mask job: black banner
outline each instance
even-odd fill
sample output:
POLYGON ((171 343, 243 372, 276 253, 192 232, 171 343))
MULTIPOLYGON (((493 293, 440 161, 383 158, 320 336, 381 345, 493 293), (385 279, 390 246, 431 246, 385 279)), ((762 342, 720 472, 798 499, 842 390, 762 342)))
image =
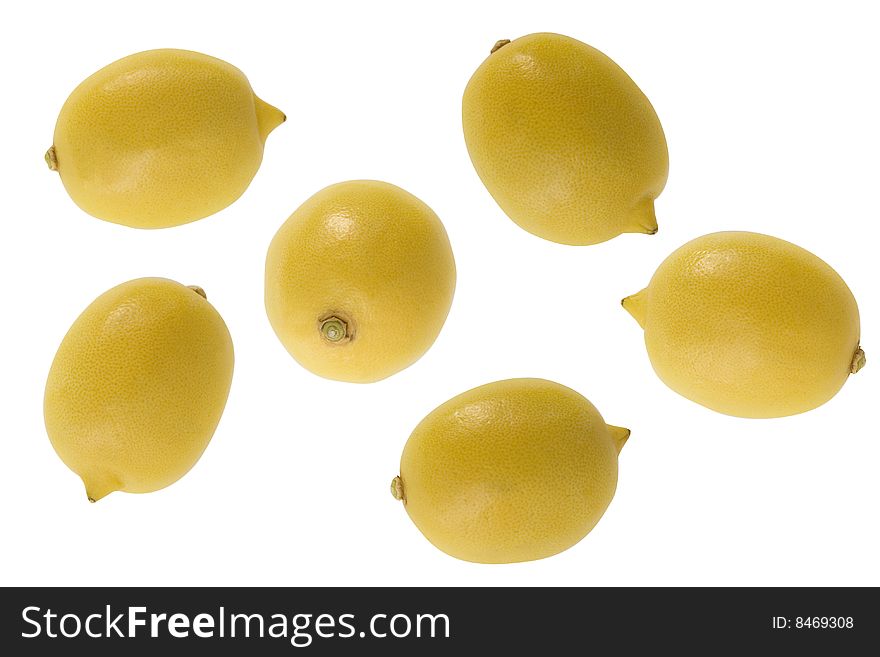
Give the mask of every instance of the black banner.
POLYGON ((880 646, 880 608, 875 589, 636 589, 579 589, 345 588, 59 589, 2 589, 0 649, 7 655, 61 655, 72 649, 91 655, 192 655, 194 649, 223 654, 278 655, 305 653, 315 655, 367 654, 447 655, 460 650, 542 654, 555 648, 566 654, 613 651, 623 655, 650 647, 673 654, 715 654, 740 649, 745 654, 790 654, 862 654, 870 646, 880 646))

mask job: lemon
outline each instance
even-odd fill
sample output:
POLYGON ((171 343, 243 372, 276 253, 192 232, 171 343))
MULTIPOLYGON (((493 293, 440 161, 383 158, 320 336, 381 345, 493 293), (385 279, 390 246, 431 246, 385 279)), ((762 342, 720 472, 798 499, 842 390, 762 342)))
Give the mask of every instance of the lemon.
POLYGON ((139 228, 161 228, 182 224, 206 217, 230 205, 244 192, 260 166, 267 135, 285 119, 283 113, 256 97, 242 71, 223 61, 200 53, 173 49, 161 49, 134 54, 110 64, 83 81, 67 99, 57 120, 53 145, 45 155, 50 168, 58 171, 68 194, 81 209, 95 217, 111 222, 139 228))
POLYGON ((291 355, 307 369, 325 378, 362 383, 383 379, 414 363, 433 344, 445 321, 453 297, 456 275, 454 259, 445 229, 436 214, 419 199, 394 185, 377 181, 362 180, 338 183, 316 193, 295 211, 275 235, 266 257, 265 306, 274 331, 291 355))
POLYGON ((401 458, 400 475, 392 481, 392 495, 403 502, 408 515, 427 539, 439 549, 462 560, 484 563, 522 562, 551 556, 576 544, 596 525, 610 503, 617 486, 618 454, 630 431, 606 424, 594 406, 578 393, 557 383, 540 379, 511 379, 480 386, 445 402, 423 419, 408 439, 401 458))
POLYGON ((787 416, 816 408, 835 396, 849 376, 865 364, 864 352, 859 348, 860 326, 857 303, 843 279, 826 263, 808 251, 780 239, 750 232, 720 232, 698 238, 677 249, 659 266, 646 289, 623 300, 623 305, 644 329, 646 347, 655 372, 672 389, 691 400, 722 413, 741 417, 760 418, 787 416))
POLYGON ((500 40, 469 81, 463 96, 463 128, 468 151, 479 177, 504 212, 526 231, 555 242, 577 245, 594 244, 627 232, 654 234, 657 228, 653 202, 664 188, 668 172, 668 154, 664 133, 652 105, 630 77, 603 53, 575 39, 556 34, 538 32, 512 41, 500 40))
POLYGON ((159 490, 181 478, 199 459, 219 423, 231 384, 233 368, 233 346, 223 319, 206 299, 202 289, 159 278, 143 278, 124 283, 101 295, 78 317, 63 340, 53 362, 45 389, 44 414, 49 439, 61 459, 83 480, 90 502, 116 491, 143 493, 159 490))

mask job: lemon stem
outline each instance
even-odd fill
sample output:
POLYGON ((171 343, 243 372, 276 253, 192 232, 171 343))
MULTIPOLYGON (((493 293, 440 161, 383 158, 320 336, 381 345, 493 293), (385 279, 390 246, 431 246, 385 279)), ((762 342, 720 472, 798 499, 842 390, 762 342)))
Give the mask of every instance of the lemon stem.
POLYGON ((334 315, 326 318, 320 322, 320 333, 324 339, 332 343, 341 343, 351 338, 348 325, 345 321, 334 315))
POLYGON ((865 366, 866 362, 866 356, 864 350, 860 347, 858 347, 854 354, 852 359, 850 368, 850 372, 854 374, 861 370, 865 366))
POLYGON ((509 39, 502 39, 497 41, 491 49, 490 54, 494 54, 498 50, 511 42, 509 39))
POLYGON ((51 171, 58 171, 57 153, 53 144, 46 152, 44 157, 46 162, 48 166, 51 171))
POLYGON ((392 496, 397 500, 405 503, 405 498, 403 485, 402 480, 400 476, 393 477, 390 488, 392 496))
POLYGON ((203 298, 207 300, 207 296, 205 290, 199 286, 192 285, 187 287, 203 298))

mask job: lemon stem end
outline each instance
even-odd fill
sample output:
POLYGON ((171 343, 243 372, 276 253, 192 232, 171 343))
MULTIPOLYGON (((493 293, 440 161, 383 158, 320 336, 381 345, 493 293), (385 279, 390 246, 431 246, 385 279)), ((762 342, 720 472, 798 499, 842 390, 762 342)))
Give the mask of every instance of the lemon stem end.
POLYGON ((53 144, 46 152, 44 158, 47 164, 48 168, 52 171, 58 171, 58 164, 56 150, 53 144))
POLYGON ((322 338, 330 343, 337 344, 344 343, 351 339, 348 323, 334 314, 320 321, 319 328, 322 338))
POLYGON ((854 374, 858 372, 865 366, 866 362, 866 356, 864 350, 860 347, 858 347, 855 352, 852 359, 850 368, 850 372, 854 374))
POLYGON ((205 290, 199 286, 191 285, 192 286, 187 286, 188 288, 206 300, 207 300, 207 296, 205 290))
POLYGON ((402 480, 400 476, 393 477, 390 488, 391 493, 394 499, 405 503, 405 497, 403 485, 402 480))
POLYGON ((501 39, 496 42, 490 51, 490 54, 494 54, 498 50, 511 42, 511 40, 507 39, 501 39))

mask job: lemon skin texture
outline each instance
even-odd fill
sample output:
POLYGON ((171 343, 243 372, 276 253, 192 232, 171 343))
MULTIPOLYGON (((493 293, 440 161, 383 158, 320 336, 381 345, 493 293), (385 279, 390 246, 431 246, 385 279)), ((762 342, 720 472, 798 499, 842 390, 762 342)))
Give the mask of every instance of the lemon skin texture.
POLYGON ((385 182, 362 180, 335 184, 316 193, 294 212, 277 233, 268 249, 265 280, 265 306, 271 325, 288 352, 308 370, 323 377, 348 382, 366 383, 383 379, 411 365, 427 351, 440 332, 451 306, 457 274, 450 244, 442 222, 426 204, 404 190, 385 182))
POLYGON ((509 563, 539 559, 556 554, 579 542, 598 522, 614 496, 618 474, 618 454, 630 431, 607 425, 595 407, 578 393, 557 383, 540 379, 512 379, 486 384, 455 397, 434 410, 417 426, 407 442, 401 458, 400 474, 392 483, 392 494, 403 502, 408 515, 427 539, 439 549, 459 559, 482 563, 509 563))
POLYGON ((751 418, 785 417, 810 410, 833 398, 850 375, 864 364, 864 352, 859 348, 860 326, 857 303, 844 281, 828 264, 804 249, 780 239, 751 232, 720 232, 698 238, 677 249, 660 265, 646 289, 623 300, 623 305, 644 329, 645 343, 653 368, 664 383, 683 396, 716 411, 730 415, 751 418))
POLYGON ((124 283, 103 294, 80 315, 62 341, 49 372, 44 401, 45 424, 52 445, 65 464, 82 478, 90 501, 95 501, 114 491, 145 493, 164 488, 182 477, 199 460, 219 422, 229 393, 233 370, 233 345, 225 323, 199 288, 190 288, 163 278, 143 278, 124 283))
POLYGON ((654 201, 664 188, 668 173, 668 153, 664 133, 652 105, 630 77, 603 53, 575 39, 557 34, 540 33, 500 42, 471 78, 463 95, 462 116, 466 146, 479 177, 502 210, 522 228, 545 239, 565 244, 580 245, 600 243, 625 232, 654 234, 657 230, 654 201))
POLYGON ((86 213, 110 222, 138 228, 162 228, 191 222, 215 213, 233 203, 246 190, 261 164, 265 140, 270 132, 286 119, 283 113, 256 97, 245 75, 232 65, 207 55, 184 50, 161 49, 135 54, 114 62, 86 79, 76 88, 64 104, 57 121, 53 146, 45 156, 50 168, 57 170, 70 197, 86 213))

